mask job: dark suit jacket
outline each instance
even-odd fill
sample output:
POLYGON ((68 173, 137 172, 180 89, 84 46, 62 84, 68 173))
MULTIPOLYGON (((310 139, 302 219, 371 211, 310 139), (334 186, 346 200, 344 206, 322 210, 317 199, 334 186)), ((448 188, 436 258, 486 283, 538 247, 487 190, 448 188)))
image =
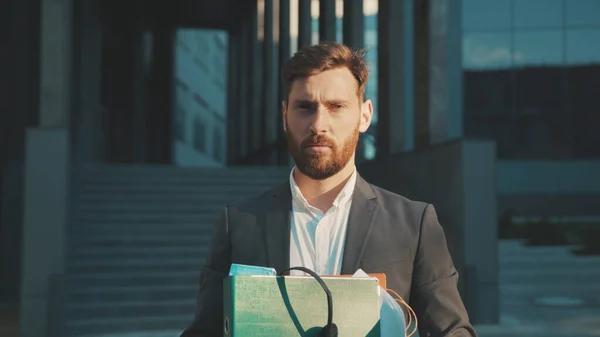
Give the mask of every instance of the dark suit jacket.
MULTIPOLYGON (((439 223, 433 205, 416 202, 369 184, 359 176, 352 201, 342 262, 342 274, 353 274, 359 267, 368 273, 385 273, 387 277, 387 286, 395 291, 409 303, 418 316, 420 337, 447 336, 476 336, 458 292, 457 286, 458 274, 449 253, 444 232, 439 223)), ((227 207, 216 224, 208 257, 201 271, 197 308, 192 325, 182 333, 181 337, 211 337, 222 336, 223 309, 222 305, 223 279, 227 276, 232 263, 273 267, 279 272, 289 267, 290 223, 292 210, 290 185, 286 183, 258 196, 234 206, 227 207)))

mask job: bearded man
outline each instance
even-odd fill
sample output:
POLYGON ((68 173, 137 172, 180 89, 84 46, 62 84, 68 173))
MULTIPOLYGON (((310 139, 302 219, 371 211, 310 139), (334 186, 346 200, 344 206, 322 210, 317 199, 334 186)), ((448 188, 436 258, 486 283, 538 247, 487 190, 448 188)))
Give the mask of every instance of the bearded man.
POLYGON ((420 336, 450 336, 457 337, 476 336, 457 289, 458 274, 448 251, 445 235, 432 205, 408 199, 370 184, 359 175, 355 166, 355 152, 360 134, 369 128, 373 112, 372 102, 364 97, 369 73, 363 51, 355 51, 339 43, 328 42, 302 48, 282 68, 282 79, 287 91, 287 99, 282 103, 283 123, 290 153, 295 163, 287 182, 249 200, 227 207, 216 224, 209 255, 201 271, 197 311, 192 324, 181 337, 222 337, 223 315, 223 279, 227 276, 232 263, 273 267, 279 272, 295 266, 307 267, 320 275, 353 274, 360 268, 369 273, 386 273, 387 287, 393 289, 411 305, 418 318, 420 336))

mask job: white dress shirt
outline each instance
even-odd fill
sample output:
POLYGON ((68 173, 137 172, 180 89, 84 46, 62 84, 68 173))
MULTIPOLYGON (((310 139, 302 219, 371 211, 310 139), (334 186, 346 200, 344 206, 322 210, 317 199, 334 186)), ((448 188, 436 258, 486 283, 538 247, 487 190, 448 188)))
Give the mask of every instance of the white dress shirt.
MULTIPOLYGON (((303 266, 321 275, 339 275, 341 271, 342 261, 347 228, 347 223, 357 176, 356 169, 333 202, 333 206, 328 211, 324 213, 319 209, 310 205, 304 197, 296 183, 293 175, 294 168, 289 176, 292 195, 293 214, 291 218, 290 259, 290 267, 303 266)), ((292 270, 291 275, 303 275, 304 273, 292 270)))

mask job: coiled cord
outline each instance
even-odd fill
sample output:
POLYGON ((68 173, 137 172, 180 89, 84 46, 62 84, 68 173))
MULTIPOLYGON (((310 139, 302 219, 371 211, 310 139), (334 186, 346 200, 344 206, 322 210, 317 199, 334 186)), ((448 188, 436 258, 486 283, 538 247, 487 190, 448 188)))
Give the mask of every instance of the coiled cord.
POLYGON ((413 336, 417 332, 418 326, 418 320, 416 315, 414 311, 410 306, 398 293, 391 289, 387 289, 387 292, 402 306, 406 309, 406 315, 407 323, 405 329, 406 336, 409 337, 413 336), (414 326, 409 333, 409 331, 414 318, 414 326))

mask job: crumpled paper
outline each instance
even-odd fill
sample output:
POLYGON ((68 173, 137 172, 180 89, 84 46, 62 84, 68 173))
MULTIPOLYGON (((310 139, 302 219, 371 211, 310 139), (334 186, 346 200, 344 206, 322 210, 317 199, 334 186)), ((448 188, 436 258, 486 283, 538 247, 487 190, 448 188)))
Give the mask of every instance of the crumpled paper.
MULTIPOLYGON (((401 306, 386 290, 379 286, 380 321, 380 325, 381 337, 406 337, 406 326, 405 313, 401 306)), ((360 269, 351 277, 365 277, 369 278, 370 276, 361 269, 360 269)))

